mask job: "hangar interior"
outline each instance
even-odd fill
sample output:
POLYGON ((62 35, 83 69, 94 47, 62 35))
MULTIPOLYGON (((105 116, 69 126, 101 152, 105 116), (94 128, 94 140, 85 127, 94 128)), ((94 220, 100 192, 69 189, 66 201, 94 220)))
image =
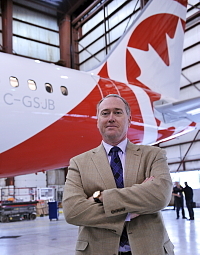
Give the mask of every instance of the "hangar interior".
MULTIPOLYGON (((145 5, 147 1, 143 0, 128 0, 124 1, 100 0, 94 1, 86 0, 72 1, 62 0, 46 1, 30 0, 26 1, 20 0, 10 0, 6 1, 1 1, 0 12, 0 50, 7 53, 47 62, 54 63, 74 69, 86 71, 95 66, 102 61, 140 12, 145 5)), ((186 180, 195 190, 197 204, 200 206, 200 193, 198 193, 200 188, 200 134, 198 128, 196 130, 169 141, 163 141, 158 145, 167 151, 168 161, 173 181, 179 181, 183 184, 186 180)), ((184 46, 180 87, 180 99, 184 100, 189 98, 198 96, 200 93, 200 78, 199 74, 200 64, 199 58, 200 44, 200 23, 199 0, 190 0, 187 7, 187 20, 185 32, 184 46)), ((0 187, 5 188, 13 187, 17 188, 32 187, 49 187, 55 190, 55 198, 60 200, 67 170, 67 168, 33 174, 0 179, 0 187)))
MULTIPOLYGON (((6 53, 56 64, 70 68, 84 71, 89 70, 103 60, 137 16, 148 1, 149 0, 79 0, 75 1, 71 0, 0 0, 0 51, 6 53)), ((178 181, 183 185, 186 180, 194 191, 194 199, 197 207, 200 207, 200 134, 198 127, 197 129, 169 141, 163 141, 157 145, 166 150, 171 174, 173 181, 178 181)), ((36 199, 57 200, 61 203, 63 188, 67 172, 67 168, 63 168, 48 171, 6 178, 0 178, 0 201, 14 196, 19 201, 36 199)), ((200 77, 199 73, 200 67, 200 4, 199 0, 189 0, 187 8, 187 18, 185 34, 181 76, 180 85, 180 99, 184 100, 190 98, 195 97, 200 95, 200 77)), ((178 254, 191 254, 196 255, 200 251, 199 244, 195 243, 195 237, 198 241, 198 236, 189 235, 183 236, 184 232, 182 225, 178 234, 180 239, 175 239, 179 250, 178 254), (192 249, 197 249, 192 253, 183 253, 177 242, 185 240, 187 244, 189 237, 192 249)), ((39 233, 35 229, 36 225, 43 224, 40 219, 39 223, 29 224, 25 222, 27 230, 31 226, 33 233, 39 233)), ((76 235, 75 228, 68 226, 68 236, 69 240, 76 235)), ((45 248, 48 254, 66 254, 65 251, 50 249, 45 248)), ((169 232, 173 235, 173 227, 168 220, 167 225, 169 232)), ((57 239, 53 234, 58 234, 55 229, 51 233, 51 241, 57 239)), ((15 225, 15 231, 12 233, 17 235, 19 226, 15 225)), ((73 247, 69 246, 69 254, 73 254, 73 247)), ((20 250, 18 254, 28 254, 25 247, 24 253, 20 250)), ((65 242, 60 235, 60 241, 56 245, 60 245, 61 241, 65 242)), ((62 229, 62 233, 66 233, 66 229, 62 229)), ((60 229, 64 225, 60 222, 60 229)), ((2 229, 8 230, 5 225, 2 229)), ((39 248, 41 248, 41 243, 38 242, 39 248)), ((5 254, 9 254, 5 248, 5 254)), ((44 230, 49 227, 48 223, 44 230)), ((177 224, 174 220, 173 225, 177 224)))

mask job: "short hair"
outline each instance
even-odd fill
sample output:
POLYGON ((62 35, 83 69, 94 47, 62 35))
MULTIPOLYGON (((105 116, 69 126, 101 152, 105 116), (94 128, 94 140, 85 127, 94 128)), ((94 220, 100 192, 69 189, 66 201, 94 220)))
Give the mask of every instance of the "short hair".
POLYGON ((117 94, 110 94, 100 100, 97 105, 97 116, 98 114, 99 105, 107 98, 111 97, 115 97, 120 99, 124 102, 125 106, 125 109, 128 116, 132 115, 131 114, 131 111, 129 103, 122 97, 117 94))

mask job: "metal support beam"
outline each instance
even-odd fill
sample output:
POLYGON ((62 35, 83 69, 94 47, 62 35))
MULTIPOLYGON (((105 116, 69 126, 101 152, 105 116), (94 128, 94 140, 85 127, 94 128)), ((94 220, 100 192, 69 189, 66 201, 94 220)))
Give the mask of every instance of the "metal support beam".
POLYGON ((190 150, 198 135, 200 131, 199 129, 195 136, 188 149, 185 154, 178 167, 176 171, 177 172, 178 172, 182 164, 183 164, 183 169, 185 172, 185 166, 184 162, 187 155, 190 150))
POLYGON ((146 4, 148 1, 149 0, 140 0, 140 5, 142 9, 146 4))
MULTIPOLYGON (((79 17, 77 17, 72 20, 72 24, 73 26, 77 24, 81 19, 83 16, 87 14, 95 7, 101 2, 101 0, 97 0, 95 1, 89 6, 80 14, 77 16, 79 17)), ((106 2, 109 1, 111 0, 106 0, 106 2)))
POLYGON ((77 54, 78 50, 78 36, 81 35, 82 35, 82 27, 79 27, 78 30, 72 27, 72 41, 71 48, 72 64, 72 68, 75 69, 79 70, 79 55, 77 54))
POLYGON ((64 19, 62 21, 59 26, 59 30, 60 48, 60 60, 64 66, 71 68, 71 53, 70 49, 71 45, 71 25, 70 16, 66 15, 64 19))
POLYGON ((2 17, 2 28, 3 46, 3 50, 4 52, 12 54, 12 18, 13 8, 13 4, 12 0, 9 0, 5 1, 1 1, 2 17))

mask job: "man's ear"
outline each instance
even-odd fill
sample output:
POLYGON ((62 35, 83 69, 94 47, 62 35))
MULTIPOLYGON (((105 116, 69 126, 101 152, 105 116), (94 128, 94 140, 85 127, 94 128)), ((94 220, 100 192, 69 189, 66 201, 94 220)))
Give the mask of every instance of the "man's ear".
POLYGON ((128 120, 129 124, 129 126, 130 128, 132 116, 130 115, 128 120))

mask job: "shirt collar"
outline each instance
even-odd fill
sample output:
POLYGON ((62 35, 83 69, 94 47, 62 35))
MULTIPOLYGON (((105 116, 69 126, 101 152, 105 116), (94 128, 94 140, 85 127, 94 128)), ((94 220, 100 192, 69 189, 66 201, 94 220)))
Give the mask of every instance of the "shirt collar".
MULTIPOLYGON (((126 138, 116 146, 120 148, 123 154, 125 154, 125 152, 127 144, 128 139, 126 138)), ((107 155, 109 154, 110 150, 113 146, 109 144, 105 143, 107 142, 102 141, 102 143, 106 151, 107 155)))

